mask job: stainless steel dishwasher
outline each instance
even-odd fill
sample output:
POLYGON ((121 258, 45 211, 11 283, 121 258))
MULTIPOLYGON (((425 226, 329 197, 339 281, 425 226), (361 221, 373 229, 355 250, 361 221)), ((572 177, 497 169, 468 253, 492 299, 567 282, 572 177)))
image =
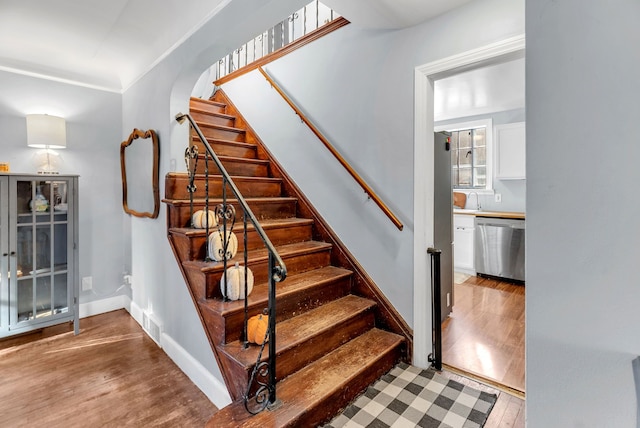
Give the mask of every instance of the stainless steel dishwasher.
POLYGON ((487 276, 504 278, 521 282, 525 282, 525 221, 521 219, 508 219, 477 216, 475 220, 475 269, 478 274, 487 276))

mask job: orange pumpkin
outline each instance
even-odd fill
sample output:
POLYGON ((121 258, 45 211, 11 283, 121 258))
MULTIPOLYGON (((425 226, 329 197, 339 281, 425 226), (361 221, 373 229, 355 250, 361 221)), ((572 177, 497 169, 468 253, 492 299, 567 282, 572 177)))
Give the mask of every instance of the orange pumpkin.
POLYGON ((269 323, 269 319, 268 315, 260 314, 248 319, 247 330, 247 338, 248 342, 255 343, 261 345, 265 342, 268 342, 268 337, 265 338, 266 332, 268 328, 269 323))

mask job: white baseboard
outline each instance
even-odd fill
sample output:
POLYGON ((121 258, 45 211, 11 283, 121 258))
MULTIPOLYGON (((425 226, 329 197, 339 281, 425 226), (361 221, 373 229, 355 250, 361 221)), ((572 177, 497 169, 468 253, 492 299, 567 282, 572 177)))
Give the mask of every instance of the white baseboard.
POLYGON ((220 409, 230 404, 231 399, 225 385, 221 382, 210 372, 167 334, 163 333, 161 341, 163 350, 189 378, 209 399, 215 405, 220 409))
POLYGON ((125 295, 120 295, 112 297, 84 303, 80 303, 79 308, 79 317, 82 318, 88 317, 120 309, 127 309, 127 301, 131 300, 125 295))
MULTIPOLYGON (((209 399, 214 405, 220 409, 231 403, 231 399, 225 385, 219 380, 170 336, 163 332, 161 336, 161 341, 160 345, 164 351, 187 376, 209 399)), ((138 305, 127 297, 127 304, 125 307, 133 318, 142 326, 143 324, 143 309, 138 305)))

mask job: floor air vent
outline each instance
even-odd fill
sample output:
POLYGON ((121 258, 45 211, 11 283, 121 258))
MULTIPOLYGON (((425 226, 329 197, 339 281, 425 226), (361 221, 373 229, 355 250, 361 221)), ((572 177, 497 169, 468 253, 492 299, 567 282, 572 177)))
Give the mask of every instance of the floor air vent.
POLYGON ((155 341, 158 346, 161 346, 160 340, 162 331, 162 326, 154 315, 147 311, 143 311, 143 321, 142 325, 147 334, 155 341))

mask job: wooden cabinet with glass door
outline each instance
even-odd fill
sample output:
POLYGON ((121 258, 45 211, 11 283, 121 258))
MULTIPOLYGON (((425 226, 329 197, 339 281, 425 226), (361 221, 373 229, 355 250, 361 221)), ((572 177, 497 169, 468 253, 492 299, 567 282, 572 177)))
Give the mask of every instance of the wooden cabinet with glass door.
POLYGON ((73 322, 76 335, 79 330, 79 313, 78 308, 79 280, 78 275, 77 176, 8 174, 0 176, 0 244, 2 252, 0 275, 0 338, 64 322, 73 322))

